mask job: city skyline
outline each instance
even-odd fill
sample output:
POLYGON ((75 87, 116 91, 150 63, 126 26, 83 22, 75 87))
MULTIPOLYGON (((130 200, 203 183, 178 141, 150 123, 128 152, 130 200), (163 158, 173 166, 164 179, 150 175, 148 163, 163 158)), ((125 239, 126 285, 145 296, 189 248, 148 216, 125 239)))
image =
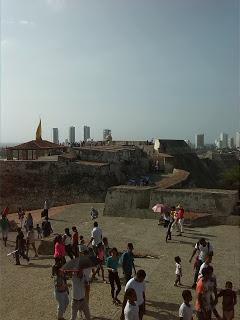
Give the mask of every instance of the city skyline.
MULTIPOLYGON (((88 128, 90 135, 90 130, 93 131, 95 130, 89 126, 85 124, 81 126, 75 125, 71 125, 66 128, 62 131, 66 132, 65 136, 58 127, 52 128, 49 129, 51 133, 48 137, 44 133, 44 124, 42 120, 42 138, 45 140, 54 141, 54 134, 57 136, 59 143, 63 143, 70 140, 71 131, 74 136, 73 140, 76 142, 84 141, 84 128, 88 128), (54 133, 54 131, 57 131, 57 133, 54 133)), ((201 144, 206 145, 216 145, 216 141, 220 141, 223 139, 222 135, 226 135, 225 140, 224 147, 229 144, 229 139, 233 139, 234 145, 238 145, 238 140, 237 136, 240 134, 237 129, 232 135, 225 131, 220 132, 211 140, 206 139, 208 136, 208 134, 204 132, 199 133, 195 132, 190 138, 181 137, 183 138, 175 137, 167 137, 164 139, 185 140, 189 140, 193 146, 196 146, 197 136, 203 136, 201 144)), ((124 139, 118 139, 113 136, 113 140, 124 141, 142 141, 161 138, 164 138, 160 136, 156 136, 154 137, 147 137, 144 139, 134 139, 131 137, 127 137, 124 139)), ((97 138, 91 134, 90 138, 94 141, 100 141, 104 140, 103 135, 104 130, 109 130, 112 134, 112 130, 102 128, 100 133, 98 131, 97 138)), ((0 142, 1 145, 14 144, 22 143, 28 141, 26 140, 19 140, 13 141, 6 141, 0 142)), ((34 140, 35 138, 36 126, 33 130, 33 135, 29 140, 34 140)))
POLYGON ((2 0, 1 7, 1 143, 22 142, 34 139, 35 131, 40 115, 43 122, 43 138, 51 140, 52 128, 59 127, 59 141, 68 136, 68 128, 72 125, 76 127, 76 140, 80 140, 81 136, 79 130, 86 122, 91 128, 92 139, 101 140, 103 128, 111 127, 114 140, 144 140, 153 138, 184 139, 194 140, 194 135, 198 132, 205 132, 205 143, 213 143, 222 131, 227 132, 229 136, 234 136, 239 129, 239 100, 238 93, 239 73, 239 32, 238 28, 239 14, 239 4, 237 0, 194 1, 190 0, 156 1, 136 0, 115 2, 108 0, 101 2, 96 0, 82 1, 56 1, 38 0, 34 1, 2 0), (18 119, 24 119, 24 123, 18 119))

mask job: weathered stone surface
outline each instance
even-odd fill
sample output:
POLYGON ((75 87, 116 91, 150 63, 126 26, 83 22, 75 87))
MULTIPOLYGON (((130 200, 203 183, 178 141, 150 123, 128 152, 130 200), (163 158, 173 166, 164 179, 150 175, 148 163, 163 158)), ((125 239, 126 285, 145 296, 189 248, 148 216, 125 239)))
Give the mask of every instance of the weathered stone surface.
POLYGON ((50 200, 50 206, 67 204, 81 202, 100 202, 104 201, 107 189, 113 185, 119 184, 119 179, 110 169, 109 164, 103 164, 100 166, 81 164, 75 162, 68 165, 63 162, 51 161, 0 161, 0 178, 1 182, 0 203, 0 207, 9 206, 12 212, 16 211, 18 207, 22 207, 28 210, 33 209, 41 208, 46 199, 50 200))
POLYGON ((238 192, 234 190, 202 189, 172 189, 164 190, 160 189, 156 189, 151 192, 150 207, 157 203, 166 203, 170 205, 176 205, 180 203, 187 211, 200 212, 215 214, 221 216, 226 216, 230 215, 233 211, 238 199, 238 192))
MULTIPOLYGON (((170 205, 168 206, 176 205, 180 203, 188 212, 205 213, 218 217, 225 217, 230 216, 233 211, 238 199, 238 192, 230 190, 200 189, 160 189, 152 188, 119 186, 111 188, 108 191, 105 201, 104 215, 120 216, 144 218, 153 218, 153 214, 151 212, 151 208, 157 203, 162 203, 170 205)), ((224 218, 220 221, 224 223, 224 218)))

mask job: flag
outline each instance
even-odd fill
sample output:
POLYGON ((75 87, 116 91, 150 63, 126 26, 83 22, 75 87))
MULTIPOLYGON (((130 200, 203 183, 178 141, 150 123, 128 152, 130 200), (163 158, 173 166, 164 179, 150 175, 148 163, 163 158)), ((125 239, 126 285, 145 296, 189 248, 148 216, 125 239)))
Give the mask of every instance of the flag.
POLYGON ((36 131, 36 140, 42 140, 42 136, 41 138, 42 134, 41 122, 41 118, 38 126, 38 127, 36 131))

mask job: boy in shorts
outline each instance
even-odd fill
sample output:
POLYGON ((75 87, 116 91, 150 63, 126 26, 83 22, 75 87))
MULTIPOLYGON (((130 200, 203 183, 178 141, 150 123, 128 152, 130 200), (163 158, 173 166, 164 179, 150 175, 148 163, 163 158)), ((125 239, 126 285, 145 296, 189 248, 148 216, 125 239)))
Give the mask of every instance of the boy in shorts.
POLYGON ((227 281, 225 287, 225 289, 220 291, 220 293, 216 296, 219 297, 223 297, 222 307, 223 309, 223 320, 230 320, 234 319, 234 306, 236 305, 237 301, 236 294, 232 289, 233 286, 232 283, 233 282, 227 281))

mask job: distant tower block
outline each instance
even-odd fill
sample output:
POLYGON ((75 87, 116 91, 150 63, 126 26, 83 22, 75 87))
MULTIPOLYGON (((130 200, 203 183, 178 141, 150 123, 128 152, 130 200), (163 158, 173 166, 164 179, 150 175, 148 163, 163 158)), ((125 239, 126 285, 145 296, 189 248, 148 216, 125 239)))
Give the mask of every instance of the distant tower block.
POLYGON ((53 131, 53 143, 58 144, 59 144, 59 135, 58 128, 54 128, 52 129, 53 131))
POLYGON ((203 149, 204 147, 204 134, 196 134, 195 137, 195 149, 203 149))
POLYGON ((90 127, 85 125, 84 128, 84 140, 85 142, 89 139, 91 138, 90 133, 90 127))
POLYGON ((220 138, 221 144, 223 149, 228 148, 228 134, 224 133, 222 133, 220 134, 220 138))
POLYGON ((69 129, 69 143, 71 144, 75 143, 75 127, 73 126, 72 125, 69 129))
POLYGON ((104 129, 103 132, 103 141, 107 141, 110 136, 112 141, 112 133, 110 129, 104 129))

